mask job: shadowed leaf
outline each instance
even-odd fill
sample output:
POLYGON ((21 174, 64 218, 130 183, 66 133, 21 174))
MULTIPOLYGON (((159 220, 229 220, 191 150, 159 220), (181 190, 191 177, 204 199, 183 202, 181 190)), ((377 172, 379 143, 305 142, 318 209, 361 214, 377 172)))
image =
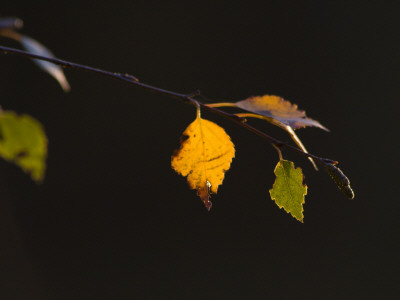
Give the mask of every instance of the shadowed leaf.
POLYGON ((15 112, 9 111, 4 111, 0 113, 0 156, 6 160, 14 163, 20 167, 26 172, 30 174, 33 180, 40 182, 44 179, 45 166, 46 168, 45 162, 47 154, 47 139, 42 126, 37 120, 27 115, 22 115, 18 116, 15 112))
MULTIPOLYGON (((51 75, 57 80, 64 91, 67 92, 70 90, 70 86, 67 80, 61 67, 52 63, 45 61, 34 59, 32 60, 42 69, 51 75)), ((20 37, 20 41, 23 46, 27 51, 37 55, 39 55, 51 58, 55 58, 55 56, 43 45, 37 41, 27 36, 21 35, 20 37)))
MULTIPOLYGON (((11 19, 0 19, 0 36, 6 37, 14 40, 22 44, 25 50, 33 54, 42 56, 50 58, 55 58, 52 52, 39 42, 38 41, 27 36, 21 34, 12 29, 13 27, 18 28, 18 26, 22 26, 22 20, 10 18, 11 19)), ((42 60, 36 59, 32 59, 41 69, 48 73, 56 79, 64 91, 64 92, 68 92, 70 90, 70 86, 67 80, 61 67, 52 63, 42 60)))
POLYGON ((271 198, 275 201, 279 208, 283 208, 287 212, 291 214, 295 218, 301 222, 303 222, 303 211, 304 197, 307 193, 307 186, 303 184, 303 175, 300 168, 295 168, 293 162, 285 160, 280 160, 277 165, 274 171, 276 179, 272 189, 270 191, 271 198))
POLYGON ((210 193, 217 193, 218 186, 222 184, 226 172, 230 167, 231 162, 235 154, 234 144, 233 144, 223 128, 212 122, 201 118, 198 113, 196 120, 189 125, 184 132, 181 142, 181 148, 173 154, 171 163, 172 167, 175 171, 183 176, 187 176, 187 180, 190 187, 197 190, 198 194, 208 210, 211 209, 210 193))

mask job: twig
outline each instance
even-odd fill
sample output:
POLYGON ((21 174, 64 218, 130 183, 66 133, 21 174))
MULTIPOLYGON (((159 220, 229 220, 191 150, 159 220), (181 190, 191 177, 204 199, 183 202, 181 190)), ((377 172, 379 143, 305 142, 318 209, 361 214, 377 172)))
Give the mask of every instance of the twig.
POLYGON ((200 94, 199 90, 190 94, 184 94, 171 91, 140 82, 136 77, 129 74, 124 74, 106 71, 101 69, 91 67, 55 58, 51 58, 38 55, 24 51, 8 47, 0 46, 0 54, 11 54, 50 62, 65 68, 80 70, 95 73, 118 80, 161 94, 176 98, 184 102, 209 111, 232 121, 257 135, 271 143, 278 150, 278 154, 281 156, 280 149, 287 148, 295 151, 309 158, 313 158, 319 163, 323 165, 330 164, 336 164, 337 162, 332 160, 320 157, 304 151, 287 143, 272 137, 252 126, 246 123, 246 119, 226 112, 213 107, 212 104, 205 104, 192 98, 200 94))

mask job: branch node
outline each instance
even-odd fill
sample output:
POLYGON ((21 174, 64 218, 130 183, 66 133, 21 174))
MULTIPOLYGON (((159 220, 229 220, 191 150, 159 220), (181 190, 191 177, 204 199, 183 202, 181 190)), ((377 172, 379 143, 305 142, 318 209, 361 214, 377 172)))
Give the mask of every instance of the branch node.
POLYGON ((186 95, 186 97, 193 98, 191 97, 195 97, 201 95, 201 93, 199 89, 195 91, 186 95))
POLYGON ((236 114, 231 115, 238 121, 242 123, 246 123, 247 121, 247 119, 236 114))
POLYGON ((130 80, 137 82, 139 82, 139 79, 136 77, 127 73, 123 74, 119 73, 116 74, 120 76, 121 76, 130 80))
POLYGON ((338 164, 338 161, 331 160, 331 159, 324 158, 322 159, 323 163, 328 164, 330 164, 334 165, 338 164))

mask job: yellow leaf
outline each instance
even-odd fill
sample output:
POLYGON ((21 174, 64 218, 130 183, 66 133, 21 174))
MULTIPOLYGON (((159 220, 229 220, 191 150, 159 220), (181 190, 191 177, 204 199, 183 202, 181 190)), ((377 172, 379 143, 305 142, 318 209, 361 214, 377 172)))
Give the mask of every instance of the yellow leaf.
POLYGON ((235 154, 234 144, 223 128, 212 122, 201 118, 199 112, 196 120, 189 125, 184 132, 181 141, 181 148, 173 154, 171 163, 172 167, 175 171, 183 176, 187 176, 187 180, 190 187, 197 190, 197 192, 207 209, 211 209, 210 193, 217 193, 218 186, 222 184, 225 173, 230 167, 231 162, 235 154))

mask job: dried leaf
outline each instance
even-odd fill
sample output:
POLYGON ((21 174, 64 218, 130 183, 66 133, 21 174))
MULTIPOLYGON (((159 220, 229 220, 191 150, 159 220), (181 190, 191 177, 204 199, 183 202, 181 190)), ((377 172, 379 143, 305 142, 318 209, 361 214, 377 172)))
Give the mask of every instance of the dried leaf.
MULTIPOLYGON (((64 91, 67 92, 70 90, 70 86, 67 80, 61 67, 52 63, 45 61, 34 59, 32 60, 42 69, 54 77, 59 83, 64 91)), ((20 34, 20 41, 23 46, 27 51, 37 55, 39 55, 51 58, 55 58, 52 52, 43 45, 37 41, 29 37, 20 34)))
POLYGON ((209 198, 211 193, 217 193, 218 186, 222 184, 226 172, 230 167, 231 162, 235 154, 234 144, 232 143, 230 138, 226 133, 223 128, 212 122, 201 118, 199 113, 196 120, 189 125, 184 132, 181 141, 181 148, 173 154, 171 163, 172 167, 175 171, 183 176, 187 176, 187 180, 190 187, 197 190, 197 192, 207 209, 210 210, 212 204, 209 198))
POLYGON ((46 165, 45 162, 47 154, 47 139, 42 126, 37 120, 27 115, 22 115, 18 116, 14 111, 4 111, 0 113, 0 156, 7 160, 12 162, 22 168, 25 172, 30 173, 32 179, 39 182, 43 180, 46 165))
POLYGON ((235 103, 235 106, 240 108, 260 115, 272 123, 279 126, 282 124, 287 125, 294 129, 296 129, 308 126, 313 126, 328 131, 328 129, 323 126, 317 121, 306 117, 305 112, 298 109, 296 104, 292 104, 289 102, 278 96, 270 95, 265 95, 263 96, 259 96, 251 97, 245 100, 241 101, 235 103))
POLYGON ((274 171, 276 179, 272 189, 270 191, 271 198, 275 201, 279 208, 284 208, 285 211, 289 213, 295 218, 301 222, 303 222, 303 211, 304 197, 307 193, 307 186, 303 184, 303 176, 301 168, 295 168, 293 162, 285 160, 280 160, 277 165, 274 171))

